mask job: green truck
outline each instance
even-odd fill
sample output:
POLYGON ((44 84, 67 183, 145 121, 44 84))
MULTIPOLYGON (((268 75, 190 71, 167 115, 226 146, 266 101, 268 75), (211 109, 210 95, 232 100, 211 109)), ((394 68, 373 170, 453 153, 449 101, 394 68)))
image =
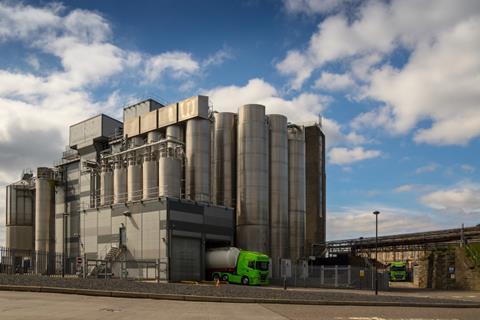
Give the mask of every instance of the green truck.
POLYGON ((389 268, 389 275, 390 281, 406 281, 407 279, 408 272, 407 271, 407 263, 405 262, 391 262, 389 268))
POLYGON ((261 253, 243 250, 233 247, 222 247, 208 250, 206 254, 206 261, 207 275, 211 278, 209 279, 226 281, 230 283, 234 283, 246 285, 267 285, 269 282, 268 278, 269 270, 269 257, 266 255, 261 253))

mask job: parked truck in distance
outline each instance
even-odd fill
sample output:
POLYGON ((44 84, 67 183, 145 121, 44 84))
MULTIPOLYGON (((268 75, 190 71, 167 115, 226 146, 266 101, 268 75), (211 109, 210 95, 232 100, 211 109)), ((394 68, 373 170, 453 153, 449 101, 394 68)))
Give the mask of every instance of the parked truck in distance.
POLYGON ((406 281, 408 273, 407 272, 407 262, 403 262, 399 261, 401 262, 394 262, 390 263, 389 268, 389 275, 390 281, 406 281))
POLYGON ((212 279, 226 281, 230 283, 234 283, 246 285, 268 285, 269 263, 269 257, 266 255, 261 253, 244 250, 234 247, 222 247, 208 250, 206 254, 206 261, 207 275, 212 279))

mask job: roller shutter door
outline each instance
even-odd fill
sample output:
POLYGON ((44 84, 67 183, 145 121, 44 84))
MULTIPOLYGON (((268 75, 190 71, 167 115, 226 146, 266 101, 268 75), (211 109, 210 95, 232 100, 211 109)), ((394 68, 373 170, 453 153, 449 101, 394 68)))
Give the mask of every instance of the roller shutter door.
POLYGON ((185 280, 202 280, 201 259, 201 239, 178 237, 172 237, 172 250, 171 273, 171 281, 175 282, 185 280))

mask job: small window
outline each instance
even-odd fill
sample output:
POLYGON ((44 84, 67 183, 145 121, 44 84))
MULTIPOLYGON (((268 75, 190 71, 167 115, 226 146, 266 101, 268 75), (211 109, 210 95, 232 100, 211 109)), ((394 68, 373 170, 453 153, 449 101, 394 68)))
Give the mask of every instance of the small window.
POLYGON ((254 261, 249 261, 248 263, 248 267, 254 269, 254 261))

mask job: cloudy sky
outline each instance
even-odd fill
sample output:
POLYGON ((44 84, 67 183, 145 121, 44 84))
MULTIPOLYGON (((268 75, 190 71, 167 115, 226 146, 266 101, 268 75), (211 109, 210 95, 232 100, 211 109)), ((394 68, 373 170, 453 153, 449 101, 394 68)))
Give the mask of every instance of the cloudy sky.
POLYGON ((43 2, 0 1, 0 213, 0 244, 4 241, 5 184, 18 179, 22 169, 52 164, 66 144, 68 125, 102 112, 119 118, 123 105, 148 97, 169 103, 199 93, 210 95, 215 110, 236 111, 239 105, 246 103, 264 103, 270 113, 286 113, 291 121, 308 121, 322 116, 323 129, 327 137, 328 239, 337 239, 372 235, 374 218, 371 212, 380 209, 380 234, 386 234, 456 227, 480 223, 480 1, 404 0, 378 1, 291 0, 277 1, 128 1, 83 1, 43 2))

